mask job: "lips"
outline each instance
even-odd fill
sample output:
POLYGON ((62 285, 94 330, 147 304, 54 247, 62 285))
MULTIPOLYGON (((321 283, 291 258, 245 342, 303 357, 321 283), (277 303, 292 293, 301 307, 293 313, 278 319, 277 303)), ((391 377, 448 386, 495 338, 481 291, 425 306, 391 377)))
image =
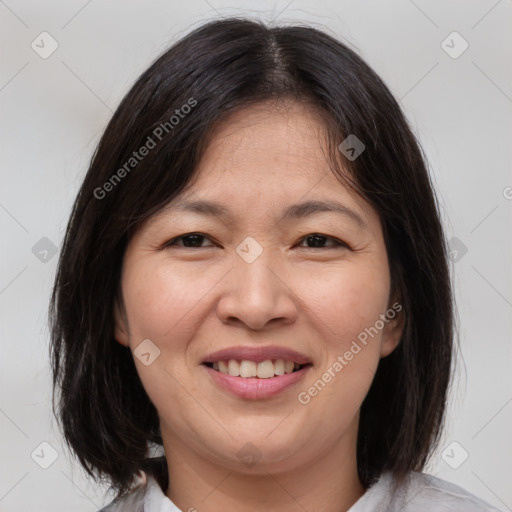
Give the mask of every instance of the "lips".
POLYGON ((241 346, 223 349, 215 352, 207 356, 202 363, 218 363, 219 361, 234 360, 242 361, 243 360, 253 361, 257 363, 269 360, 277 360, 281 359, 287 361, 291 361, 299 365, 306 365, 312 363, 311 359, 304 355, 294 350, 283 347, 276 346, 258 347, 248 347, 241 346))
POLYGON ((275 396, 302 379, 312 365, 310 358, 303 354, 287 348, 274 346, 266 347, 233 347, 215 352, 206 357, 202 365, 216 385, 244 399, 263 399, 275 396))
POLYGON ((272 360, 269 359, 259 363, 249 360, 239 360, 231 359, 226 361, 221 360, 217 363, 204 363, 216 370, 224 374, 228 374, 235 377, 249 378, 253 377, 264 378, 270 378, 291 373, 302 368, 303 366, 288 360, 286 361, 282 359, 272 360))

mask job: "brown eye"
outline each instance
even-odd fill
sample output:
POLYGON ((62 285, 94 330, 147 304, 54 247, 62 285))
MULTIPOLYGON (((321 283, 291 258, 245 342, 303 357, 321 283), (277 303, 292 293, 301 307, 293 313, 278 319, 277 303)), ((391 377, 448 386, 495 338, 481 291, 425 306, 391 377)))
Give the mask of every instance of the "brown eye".
POLYGON ((206 235, 199 233, 189 233, 174 238, 165 244, 165 247, 169 247, 173 246, 189 248, 206 247, 201 244, 206 239, 210 239, 206 235), (178 241, 182 241, 182 244, 177 243, 178 241))
POLYGON ((347 244, 333 237, 328 236, 317 233, 313 233, 308 235, 300 240, 304 241, 311 246, 305 248, 311 248, 316 249, 314 248, 326 249, 340 247, 344 247, 348 248, 347 244), (334 245, 330 247, 324 247, 324 243, 327 241, 331 241, 334 245))

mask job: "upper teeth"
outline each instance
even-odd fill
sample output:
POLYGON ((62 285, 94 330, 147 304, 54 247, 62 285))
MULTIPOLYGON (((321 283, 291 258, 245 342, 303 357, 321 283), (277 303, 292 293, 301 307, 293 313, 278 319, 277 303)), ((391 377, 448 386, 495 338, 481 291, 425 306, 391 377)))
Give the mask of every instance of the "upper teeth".
POLYGON ((258 363, 250 360, 237 360, 231 359, 226 361, 219 361, 213 364, 213 369, 217 370, 222 373, 247 378, 253 377, 264 378, 270 378, 276 375, 282 375, 286 373, 292 373, 296 367, 294 361, 286 361, 282 359, 272 360, 267 360, 258 363))

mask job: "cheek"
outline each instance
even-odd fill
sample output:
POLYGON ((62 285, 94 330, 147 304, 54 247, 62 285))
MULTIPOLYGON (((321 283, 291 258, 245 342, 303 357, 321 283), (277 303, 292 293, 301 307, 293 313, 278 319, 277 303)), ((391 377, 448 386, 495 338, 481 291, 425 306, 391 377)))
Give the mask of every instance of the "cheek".
POLYGON ((130 328, 130 344, 132 351, 145 339, 151 340, 160 350, 158 357, 147 367, 138 358, 134 357, 136 368, 145 390, 160 414, 168 412, 170 403, 179 404, 182 410, 190 410, 199 415, 201 411, 195 409, 196 405, 188 399, 189 393, 193 395, 197 393, 194 380, 187 380, 187 393, 183 393, 183 388, 180 382, 185 382, 186 362, 185 357, 188 343, 193 336, 199 322, 197 305, 212 287, 211 283, 197 271, 171 266, 165 262, 137 262, 133 260, 126 267, 123 283, 123 292, 130 328))
POLYGON ((137 272, 131 272, 128 267, 123 284, 123 292, 128 315, 132 337, 145 337, 162 342, 168 337, 170 332, 185 334, 181 331, 191 329, 190 319, 198 320, 194 314, 195 308, 208 293, 215 281, 215 272, 201 273, 193 265, 178 267, 155 262, 152 264, 137 268, 137 272))
POLYGON ((380 314, 384 313, 387 307, 390 283, 387 268, 380 260, 374 260, 365 265, 359 264, 348 264, 341 268, 323 271, 321 276, 313 282, 311 278, 305 280, 301 293, 305 303, 322 323, 324 327, 323 333, 332 345, 331 349, 341 350, 367 328, 374 325, 380 314))
POLYGON ((387 308, 389 292, 389 276, 385 260, 374 259, 363 265, 348 265, 324 277, 321 281, 321 286, 309 290, 309 303, 314 304, 315 314, 323 326, 324 355, 318 370, 307 383, 308 387, 302 390, 301 403, 310 403, 320 417, 338 418, 334 421, 346 424, 354 417, 369 389, 380 359, 380 343, 382 331, 371 330, 387 308))

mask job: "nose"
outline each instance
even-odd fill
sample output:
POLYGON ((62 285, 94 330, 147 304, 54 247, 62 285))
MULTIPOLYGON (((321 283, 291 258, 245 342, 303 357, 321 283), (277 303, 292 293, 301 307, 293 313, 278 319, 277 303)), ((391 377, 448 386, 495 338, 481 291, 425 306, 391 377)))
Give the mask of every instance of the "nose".
POLYGON ((230 324, 242 324, 251 330, 263 330, 270 326, 291 324, 297 320, 299 301, 293 290, 289 272, 284 272, 283 265, 279 265, 275 257, 264 252, 254 261, 250 263, 241 258, 237 257, 233 268, 222 282, 223 289, 221 297, 217 304, 217 314, 223 323, 230 324))

